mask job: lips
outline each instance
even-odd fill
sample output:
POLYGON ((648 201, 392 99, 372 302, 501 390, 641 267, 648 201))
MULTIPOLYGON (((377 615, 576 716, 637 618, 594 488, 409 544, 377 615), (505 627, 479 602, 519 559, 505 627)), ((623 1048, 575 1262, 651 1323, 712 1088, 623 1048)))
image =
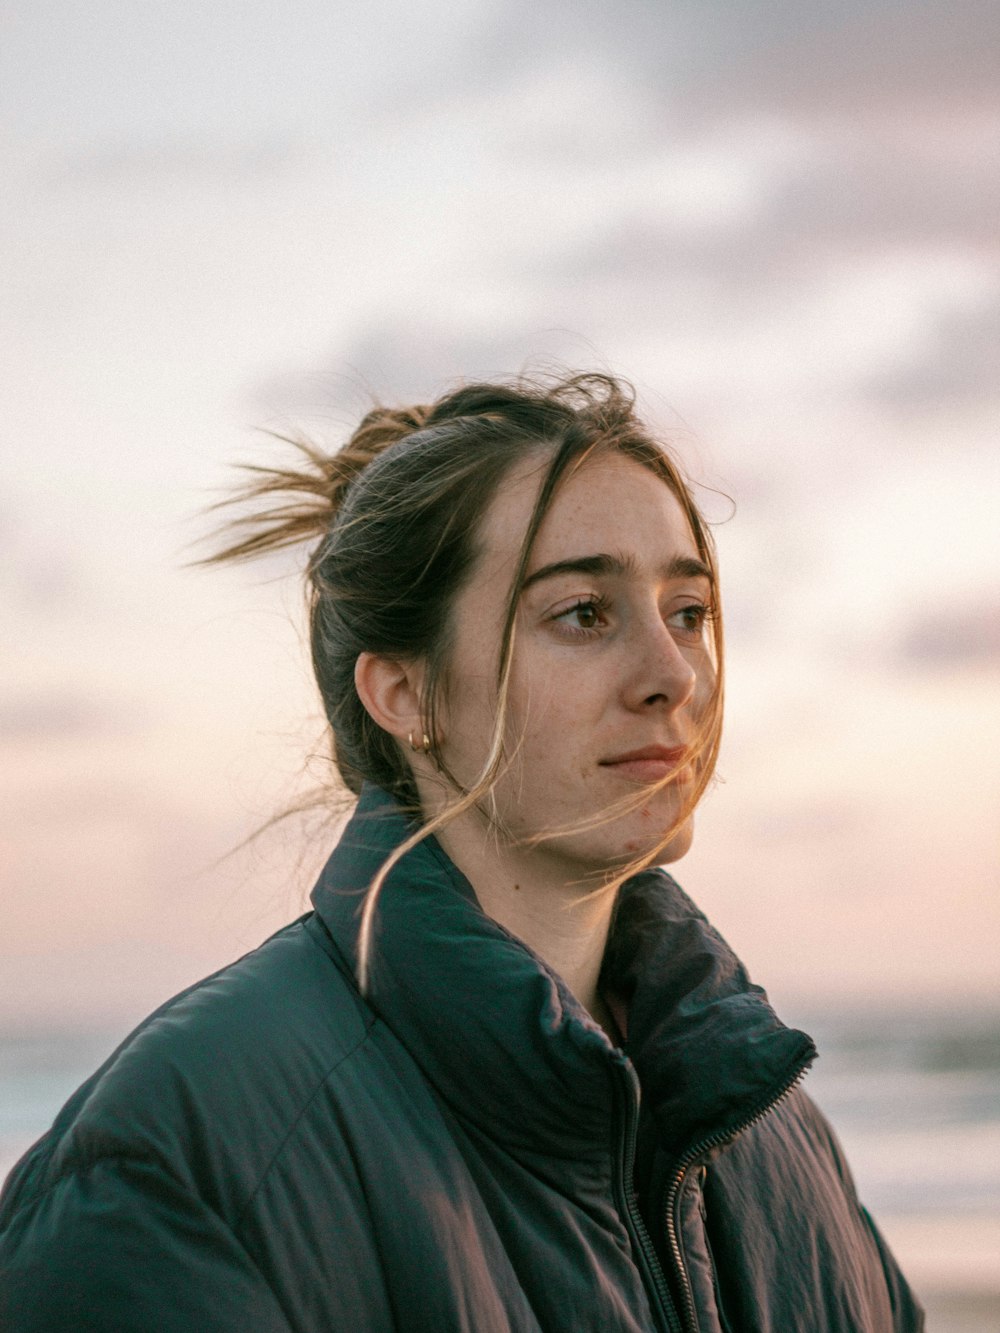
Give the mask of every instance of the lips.
POLYGON ((688 773, 684 763, 688 751, 685 746, 667 747, 654 745, 623 753, 599 762, 601 767, 629 780, 642 783, 656 783, 672 775, 682 780, 688 773))

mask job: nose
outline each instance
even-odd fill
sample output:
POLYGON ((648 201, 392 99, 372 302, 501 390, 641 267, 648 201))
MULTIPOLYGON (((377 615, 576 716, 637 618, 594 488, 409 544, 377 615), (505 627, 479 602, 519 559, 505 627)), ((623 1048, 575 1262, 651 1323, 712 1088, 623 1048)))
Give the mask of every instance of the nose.
POLYGON ((660 616, 656 614, 636 635, 630 651, 630 668, 625 691, 625 700, 628 707, 637 711, 659 706, 668 713, 685 707, 694 697, 698 679, 696 668, 682 650, 660 616))

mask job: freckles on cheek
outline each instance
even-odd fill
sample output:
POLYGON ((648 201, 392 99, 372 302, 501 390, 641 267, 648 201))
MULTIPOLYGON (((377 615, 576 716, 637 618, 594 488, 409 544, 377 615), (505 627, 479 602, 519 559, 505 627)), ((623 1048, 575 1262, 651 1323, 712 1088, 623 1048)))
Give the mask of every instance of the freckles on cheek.
POLYGON ((512 682, 508 715, 513 723, 539 742, 551 748, 574 733, 578 727, 578 718, 572 702, 558 681, 546 681, 541 684, 534 682, 524 686, 519 682, 512 682))

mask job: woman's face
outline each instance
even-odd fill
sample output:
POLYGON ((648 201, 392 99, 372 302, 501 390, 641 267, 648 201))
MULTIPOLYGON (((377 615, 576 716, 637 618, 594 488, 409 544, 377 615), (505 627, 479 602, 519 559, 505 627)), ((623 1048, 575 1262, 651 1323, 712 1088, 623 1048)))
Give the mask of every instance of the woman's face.
MULTIPOLYGON (((685 754, 714 685, 708 619, 713 602, 711 581, 679 502, 663 480, 633 460, 615 452, 587 461, 561 485, 538 533, 522 590, 515 633, 507 738, 513 761, 495 788, 496 811, 511 843, 598 817, 613 804, 648 789, 649 800, 615 820, 539 845, 536 854, 565 862, 560 871, 575 876, 612 871, 654 848, 675 821, 693 775, 685 754), (650 786, 670 774, 674 781, 657 792, 650 786)), ((456 598, 439 749, 450 770, 465 784, 474 781, 484 765, 496 715, 496 677, 507 594, 547 460, 535 460, 515 470, 487 511, 480 536, 482 552, 474 574, 456 598)), ((692 841, 689 819, 658 859, 667 862, 684 854, 692 841)))

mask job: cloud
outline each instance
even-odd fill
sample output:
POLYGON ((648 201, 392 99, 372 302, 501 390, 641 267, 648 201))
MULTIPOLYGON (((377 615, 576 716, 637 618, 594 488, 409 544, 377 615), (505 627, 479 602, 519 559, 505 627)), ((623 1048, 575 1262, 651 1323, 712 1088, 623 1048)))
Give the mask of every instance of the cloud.
POLYGON ((942 314, 936 319, 924 353, 889 373, 873 380, 868 387, 867 396, 876 404, 899 411, 918 412, 941 406, 951 408, 973 401, 995 400, 1000 393, 1000 300, 995 300, 979 310, 942 314))
POLYGON ((790 175, 772 197, 767 210, 758 220, 759 230, 772 238, 775 249, 801 260, 818 246, 852 251, 861 246, 966 245, 997 250, 995 220, 1000 204, 1000 183, 995 172, 994 149, 985 151, 976 125, 965 138, 958 128, 948 142, 929 146, 910 136, 847 134, 818 141, 818 154, 804 168, 790 175))
POLYGON ((984 605, 968 606, 941 605, 913 617, 899 639, 895 656, 900 666, 936 670, 951 670, 966 667, 992 666, 1000 668, 1000 604, 988 602, 984 605))
MULTIPOLYGON (((992 161, 979 148, 977 133, 968 144, 957 134, 947 153, 931 152, 919 144, 886 138, 880 142, 855 134, 800 138, 798 150, 782 164, 776 151, 772 166, 761 167, 759 188, 741 180, 740 161, 754 151, 752 128, 727 145, 724 139, 704 142, 701 149, 706 189, 724 190, 728 169, 731 194, 746 195, 746 203, 714 221, 699 216, 689 223, 673 211, 667 195, 677 164, 674 154, 664 153, 646 163, 647 197, 634 192, 608 213, 603 232, 557 264, 559 281, 569 276, 647 284, 651 276, 663 280, 690 275, 713 285, 747 289, 795 278, 808 280, 824 265, 868 251, 921 247, 997 251, 995 219, 1000 209, 1000 185, 992 161), (658 177, 664 189, 652 188, 658 177)), ((780 126, 761 126, 757 149, 761 156, 768 137, 779 133, 780 126)), ((687 171, 699 148, 690 147, 680 156, 687 171)))
POLYGON ((343 408, 353 414, 346 428, 352 429, 359 414, 368 408, 373 397, 390 403, 426 401, 461 380, 491 379, 527 371, 598 365, 599 351, 567 329, 544 329, 525 318, 512 316, 507 323, 495 319, 489 329, 477 329, 460 320, 433 320, 418 316, 407 319, 375 318, 359 328, 336 361, 338 371, 319 370, 268 377, 253 392, 253 399, 271 411, 312 414, 343 408))
POLYGON ((259 184, 288 170, 301 159, 302 149, 294 140, 282 137, 263 137, 257 140, 231 141, 220 139, 198 140, 192 137, 167 137, 143 141, 125 141, 89 148, 78 148, 59 157, 48 169, 49 183, 59 186, 89 185, 108 186, 169 182, 206 185, 221 191, 242 183, 259 184))
POLYGON ((504 11, 508 22, 481 27, 471 66, 456 72, 462 86, 473 73, 488 92, 504 77, 522 77, 527 69, 554 61, 586 58, 596 51, 607 64, 625 72, 629 85, 641 87, 664 118, 704 124, 763 111, 808 119, 837 118, 852 122, 914 108, 995 105, 1000 18, 992 0, 959 0, 947 5, 937 0, 843 0, 835 6, 804 6, 797 0, 764 0, 749 6, 742 0, 714 0, 710 6, 691 0, 637 0, 624 11, 593 0, 582 0, 572 6, 535 5, 525 1, 504 11))
POLYGON ((103 600, 87 576, 79 551, 51 517, 43 512, 33 512, 21 486, 0 488, 0 613, 7 617, 9 627, 16 624, 50 624, 58 618, 91 617, 103 607, 103 600))
POLYGON ((24 695, 0 700, 0 740, 9 743, 45 743, 129 734, 135 731, 139 724, 134 705, 93 699, 81 694, 65 692, 51 692, 43 695, 24 695))
POLYGON ((837 6, 804 7, 792 0, 750 7, 731 0, 712 9, 718 21, 707 61, 690 93, 690 102, 704 112, 714 109, 730 114, 765 107, 807 117, 835 117, 855 122, 908 109, 996 104, 996 77, 1000 16, 990 0, 961 0, 945 5, 933 0, 850 0, 837 6))

